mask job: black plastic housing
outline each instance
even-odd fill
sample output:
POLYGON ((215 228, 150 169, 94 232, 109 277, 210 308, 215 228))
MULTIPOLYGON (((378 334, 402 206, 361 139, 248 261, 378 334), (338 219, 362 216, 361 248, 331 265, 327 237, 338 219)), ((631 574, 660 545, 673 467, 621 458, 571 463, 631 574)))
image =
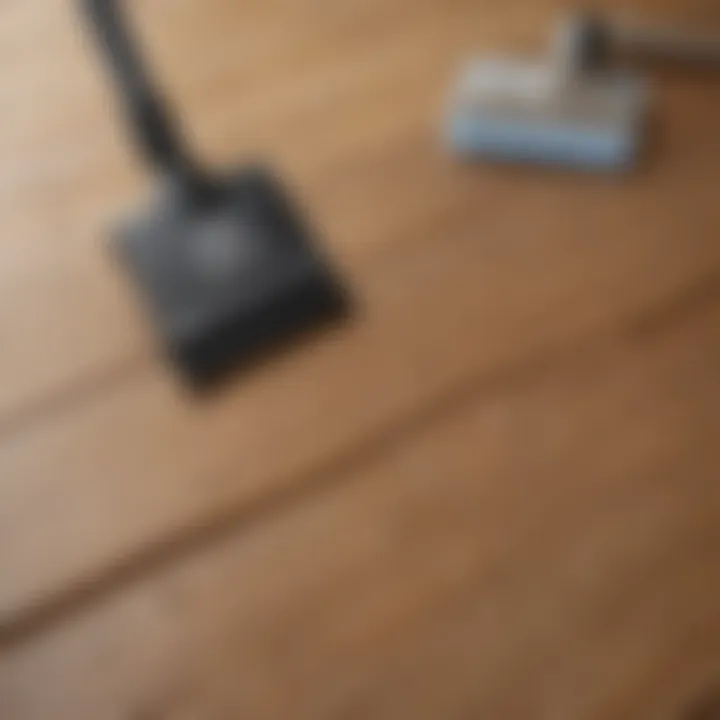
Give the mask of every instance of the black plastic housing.
POLYGON ((171 355, 184 375, 196 384, 204 384, 311 328, 342 317, 348 309, 347 295, 310 238, 306 226, 276 180, 269 173, 253 168, 223 182, 217 182, 202 202, 188 200, 182 187, 168 185, 148 211, 123 228, 117 239, 121 256, 136 284, 171 355))

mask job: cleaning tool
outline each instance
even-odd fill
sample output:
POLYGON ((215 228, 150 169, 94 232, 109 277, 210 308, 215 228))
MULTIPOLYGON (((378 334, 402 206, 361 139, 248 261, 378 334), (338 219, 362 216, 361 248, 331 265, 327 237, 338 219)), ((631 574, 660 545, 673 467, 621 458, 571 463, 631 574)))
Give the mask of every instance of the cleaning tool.
POLYGON ((717 39, 666 29, 627 24, 612 24, 590 14, 577 14, 563 22, 556 36, 552 53, 541 61, 507 58, 474 59, 464 70, 452 98, 446 129, 447 142, 458 155, 500 161, 541 163, 587 170, 626 170, 635 164, 641 152, 650 103, 649 83, 633 72, 621 69, 617 65, 632 59, 658 58, 720 69, 720 44, 717 39))
POLYGON ((261 168, 244 168, 225 176, 210 173, 192 158, 175 127, 167 107, 150 82, 123 23, 115 0, 85 0, 85 7, 124 97, 124 104, 141 150, 159 175, 156 195, 145 209, 123 225, 116 238, 118 252, 139 289, 170 354, 183 374, 194 383, 206 383, 256 356, 269 347, 315 325, 344 315, 348 305, 346 294, 274 177, 261 168))

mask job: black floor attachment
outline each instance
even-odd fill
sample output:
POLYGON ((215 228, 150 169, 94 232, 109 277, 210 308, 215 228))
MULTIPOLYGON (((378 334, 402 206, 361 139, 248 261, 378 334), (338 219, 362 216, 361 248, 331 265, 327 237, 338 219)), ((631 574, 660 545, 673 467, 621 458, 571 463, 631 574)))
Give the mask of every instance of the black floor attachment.
POLYGON ((159 189, 152 203, 117 234, 117 248, 178 368, 191 382, 202 386, 255 359, 277 345, 319 325, 344 317, 349 309, 348 297, 281 187, 269 172, 251 167, 228 177, 214 176, 200 168, 189 155, 170 118, 167 107, 150 82, 120 16, 115 0, 85 0, 85 6, 121 90, 129 120, 143 153, 159 173, 159 189))

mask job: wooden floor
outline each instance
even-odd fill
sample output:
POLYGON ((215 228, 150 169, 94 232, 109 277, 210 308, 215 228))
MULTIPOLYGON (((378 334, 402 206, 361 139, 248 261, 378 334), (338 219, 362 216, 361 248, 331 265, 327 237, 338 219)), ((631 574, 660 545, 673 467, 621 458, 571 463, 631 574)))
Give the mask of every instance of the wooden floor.
MULTIPOLYGON (((619 179, 458 165, 443 151, 438 134, 445 92, 461 60, 476 50, 537 51, 563 3, 474 0, 157 0, 129 3, 204 157, 214 163, 265 156, 282 175, 313 218, 361 306, 355 321, 269 360, 202 402, 189 396, 162 364, 133 294, 105 251, 104 230, 150 188, 148 178, 129 150, 104 76, 73 4, 54 0, 3 0, 0 7, 0 712, 1 720, 469 720, 683 719, 720 684, 720 84, 713 76, 657 73, 658 109, 652 156, 640 173, 619 179)), ((616 0, 605 7, 720 30, 717 0, 616 0)))

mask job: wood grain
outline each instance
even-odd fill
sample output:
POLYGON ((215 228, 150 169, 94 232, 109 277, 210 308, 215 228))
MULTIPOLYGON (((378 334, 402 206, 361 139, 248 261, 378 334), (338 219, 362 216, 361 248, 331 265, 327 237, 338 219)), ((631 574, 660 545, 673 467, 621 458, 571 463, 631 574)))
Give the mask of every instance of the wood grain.
MULTIPOLYGON (((128 149, 90 43, 73 9, 53 0, 0 3, 0 158, 0 719, 62 719, 415 718, 672 719, 720 682, 720 490, 720 372, 720 205, 720 86, 708 76, 657 73, 658 106, 649 160, 637 174, 615 179, 461 165, 446 155, 438 136, 444 95, 460 61, 477 48, 539 49, 542 29, 569 3, 473 0, 166 0, 128 3, 173 98, 190 123, 200 155, 218 166, 260 154, 288 180, 360 301, 350 325, 307 341, 229 383, 218 397, 187 396, 160 362, 127 283, 108 259, 102 237, 114 216, 148 190, 151 182, 128 149)), ((704 0, 613 0, 602 7, 720 29, 718 5, 704 0)))
POLYGON ((25 639, 0 666, 0 693, 7 718, 33 720, 55 716, 58 708, 75 720, 98 718, 357 718, 604 718, 636 720, 674 718, 701 687, 715 681, 720 662, 720 490, 717 485, 720 384, 720 299, 715 293, 613 342, 578 352, 571 358, 510 375, 491 389, 468 391, 449 412, 366 458, 343 482, 297 501, 255 527, 232 532, 37 637, 25 639))
MULTIPOLYGON (((1 305, 30 343, 10 342, 21 353, 0 370, 4 378, 23 365, 18 381, 3 386, 12 395, 27 382, 40 388, 59 367, 80 374, 85 386, 27 416, 34 421, 8 425, 0 447, 0 577, 0 628, 8 632, 79 595, 103 578, 111 578, 217 522, 239 520, 259 504, 280 502, 286 492, 302 490, 308 479, 342 463, 432 403, 511 364, 528 362, 618 330, 714 282, 720 258, 717 236, 720 219, 715 190, 720 155, 718 91, 704 79, 676 78, 665 87, 663 155, 640 175, 620 182, 456 167, 443 153, 426 111, 436 99, 434 87, 474 15, 460 3, 448 14, 428 2, 402 32, 399 46, 414 62, 398 63, 413 80, 403 85, 390 66, 390 82, 373 75, 384 89, 377 99, 385 103, 390 88, 408 102, 376 115, 379 125, 344 122, 346 137, 363 138, 361 146, 320 167, 304 194, 316 194, 323 225, 336 229, 334 245, 362 306, 353 326, 291 354, 238 381, 219 399, 200 405, 183 396, 171 379, 151 362, 131 360, 140 335, 127 314, 121 323, 100 297, 121 296, 96 252, 79 249, 85 260, 76 264, 72 242, 42 274, 31 260, 12 285, 21 305, 33 290, 44 308, 54 306, 90 343, 75 342, 56 327, 58 335, 34 332, 54 325, 55 316, 40 309, 25 320, 1 305), (93 288, 75 280, 58 281, 58 267, 85 274, 93 288), (88 346, 107 354, 102 362, 86 363, 88 346), (48 337, 67 351, 51 353, 48 337), (27 362, 30 348, 38 363, 27 362)), ((73 213, 95 201, 83 182, 73 213)), ((509 24, 515 17, 512 7, 502 19, 509 24)))
MULTIPOLYGON (((244 157, 265 156, 289 179, 326 234, 330 247, 341 261, 352 263, 357 253, 388 242, 376 224, 378 211, 392 227, 403 226, 418 210, 442 207, 430 174, 409 187, 408 205, 386 201, 404 189, 380 184, 364 192, 355 179, 356 165, 366 163, 368 154, 378 159, 371 172, 376 181, 391 167, 392 153, 384 162, 378 158, 399 139, 419 128, 426 130, 426 144, 435 147, 443 99, 459 61, 478 48, 539 48, 539 29, 551 22, 560 2, 494 4, 486 2, 407 0, 338 3, 326 0, 264 2, 223 0, 141 3, 128 1, 139 27, 152 43, 154 57, 174 99, 188 118, 201 155, 224 166, 244 157)), ((0 273, 0 343, 0 416, 3 425, 38 414, 83 390, 89 376, 108 386, 119 371, 151 362, 151 343, 128 290, 107 257, 102 240, 122 208, 133 206, 149 185, 128 146, 115 114, 111 94, 77 10, 51 0, 3 3, 0 9, 0 80, 4 130, 0 138, 3 173, 0 182, 0 210, 3 220, 0 273)), ((706 2, 685 3, 681 11, 669 0, 653 4, 652 14, 720 24, 716 9, 706 2)), ((713 92, 702 86, 708 104, 685 116, 697 149, 714 139, 703 137, 694 121, 713 123, 713 92)), ((626 7, 646 5, 639 1, 606 3, 626 7)), ((676 136, 681 148, 689 136, 676 136)))
POLYGON ((188 528, 203 526, 298 484, 339 456, 362 446, 449 391, 511 363, 549 353, 592 333, 614 333, 615 326, 673 303, 694 287, 718 281, 707 269, 720 253, 714 235, 678 246, 679 228, 648 226, 629 243, 624 234, 607 232, 607 221, 579 242, 580 233, 558 232, 551 213, 548 228, 536 217, 537 234, 511 244, 523 231, 524 217, 512 214, 496 222, 508 244, 496 247, 477 238, 473 223, 451 240, 445 224, 428 232, 446 232, 448 239, 441 252, 434 243, 417 243, 354 279, 365 300, 365 316, 353 329, 332 336, 249 377, 214 403, 199 406, 181 397, 171 380, 152 374, 120 384, 77 408, 6 441, 0 458, 2 525, 6 539, 1 552, 3 621, 12 625, 14 615, 92 580, 100 572, 142 555, 188 528), (648 258, 659 252, 657 264, 648 258))
MULTIPOLYGON (((364 220, 386 195, 372 194, 362 206, 355 199, 359 189, 347 165, 363 164, 368 151, 376 160, 393 140, 435 123, 447 74, 474 35, 467 11, 444 14, 437 2, 412 3, 416 11, 408 13, 404 3, 350 3, 341 11, 328 1, 299 6, 287 1, 263 10, 264 2, 237 3, 217 0, 210 9, 206 3, 148 3, 147 10, 132 3, 139 26, 153 43, 153 56, 168 83, 171 94, 190 121, 201 156, 223 165, 264 156, 294 185, 326 234, 330 247, 341 260, 387 240, 376 224, 364 220)), ((79 24, 80 16, 60 2, 13 4, 0 10, 0 81, 6 108, 0 151, 5 166, 0 191, 3 230, 0 286, 11 301, 0 304, 3 352, 0 356, 0 376, 14 379, 0 384, 0 416, 12 420, 30 404, 43 408, 57 396, 70 395, 91 376, 102 376, 128 364, 147 363, 150 352, 147 329, 139 320, 129 291, 108 259, 103 242, 111 223, 148 188, 113 111, 114 104, 92 42, 79 24)), ((385 205, 386 222, 407 222, 408 206, 385 205)))

